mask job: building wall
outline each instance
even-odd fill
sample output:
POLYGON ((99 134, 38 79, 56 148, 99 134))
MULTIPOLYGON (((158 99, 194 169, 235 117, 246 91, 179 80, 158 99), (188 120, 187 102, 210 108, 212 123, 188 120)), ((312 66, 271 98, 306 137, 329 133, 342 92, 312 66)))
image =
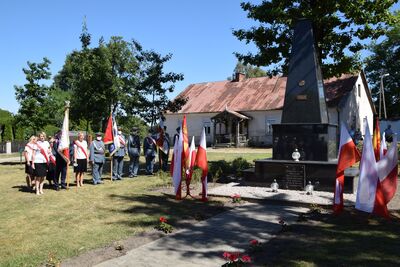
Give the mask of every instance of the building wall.
POLYGON ((353 125, 355 129, 359 128, 364 136, 365 133, 365 127, 364 118, 366 118, 368 122, 370 132, 372 133, 373 127, 373 111, 370 104, 366 90, 368 90, 364 85, 364 84, 360 74, 353 89, 349 94, 345 104, 341 107, 340 112, 340 119, 345 122, 349 130, 350 130, 353 125))
POLYGON ((183 116, 186 115, 187 125, 188 129, 189 141, 190 143, 193 135, 194 136, 196 145, 198 145, 200 140, 201 132, 204 126, 206 129, 206 137, 207 145, 210 145, 213 141, 213 125, 210 118, 214 116, 218 113, 194 113, 192 114, 166 114, 165 116, 166 120, 164 124, 167 128, 167 133, 170 135, 171 141, 176 132, 176 128, 181 126, 183 120, 183 116), (209 128, 209 134, 207 129, 209 128))

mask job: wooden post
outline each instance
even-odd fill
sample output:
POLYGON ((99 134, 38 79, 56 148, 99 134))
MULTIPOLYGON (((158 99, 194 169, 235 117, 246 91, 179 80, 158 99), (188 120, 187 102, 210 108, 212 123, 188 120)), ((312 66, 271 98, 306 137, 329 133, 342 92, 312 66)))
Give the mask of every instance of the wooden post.
POLYGON ((240 140, 239 132, 240 128, 239 126, 240 120, 236 120, 236 146, 238 149, 239 145, 239 138, 240 140))
POLYGON ((112 178, 113 170, 113 155, 110 154, 110 169, 111 167, 110 174, 110 179, 112 183, 113 180, 113 176, 112 178))

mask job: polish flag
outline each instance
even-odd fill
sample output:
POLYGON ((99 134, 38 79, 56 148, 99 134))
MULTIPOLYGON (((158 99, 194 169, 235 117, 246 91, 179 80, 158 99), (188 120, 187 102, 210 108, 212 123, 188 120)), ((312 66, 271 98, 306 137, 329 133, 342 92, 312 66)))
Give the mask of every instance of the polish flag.
POLYGON ((387 151, 387 146, 385 136, 385 131, 382 135, 382 137, 380 147, 380 159, 381 159, 386 155, 387 151))
POLYGON ((195 144, 194 139, 194 135, 192 138, 191 144, 189 148, 189 160, 188 158, 189 163, 189 167, 186 171, 186 173, 187 187, 190 184, 193 173, 193 169, 195 164, 196 156, 195 144))
POLYGON ((360 160, 361 157, 359 152, 344 123, 342 121, 341 126, 340 142, 338 156, 338 163, 336 173, 336 182, 334 194, 334 202, 333 209, 335 213, 339 213, 343 208, 343 202, 344 180, 344 170, 349 167, 353 165, 360 160))
POLYGON ((183 141, 183 135, 182 130, 181 128, 179 135, 179 139, 178 137, 175 141, 173 156, 172 180, 172 181, 174 188, 175 196, 176 194, 176 199, 181 199, 181 190, 182 170, 182 160, 183 148, 183 144, 182 139, 183 141))
POLYGON ((389 218, 389 213, 387 209, 387 205, 394 196, 396 192, 397 187, 398 165, 397 137, 395 133, 393 136, 393 141, 386 155, 377 163, 378 174, 379 180, 375 200, 375 206, 373 212, 377 214, 389 218))
POLYGON ((202 171, 201 182, 202 180, 202 201, 207 201, 207 179, 208 169, 207 154, 206 139, 205 130, 203 126, 203 130, 201 135, 200 142, 197 152, 196 159, 196 166, 203 170, 202 171))
POLYGON ((377 116, 376 118, 374 131, 373 138, 373 144, 374 152, 376 160, 377 161, 379 161, 380 157, 380 146, 381 144, 379 120, 377 116))
POLYGON ((61 132, 60 140, 58 148, 58 152, 67 163, 71 162, 70 161, 69 154, 69 147, 70 143, 69 136, 69 104, 68 102, 66 108, 65 106, 65 111, 63 123, 62 127, 61 132))
POLYGON ((189 158, 189 148, 188 135, 188 131, 187 124, 186 115, 184 115, 181 128, 182 132, 182 136, 183 136, 181 140, 183 143, 183 147, 182 154, 183 152, 182 158, 183 162, 183 166, 185 169, 185 170, 189 168, 190 163, 189 158))
POLYGON ((364 211, 370 213, 376 208, 382 209, 382 207, 376 207, 375 202, 377 188, 379 180, 378 175, 377 165, 375 157, 373 144, 367 121, 366 120, 365 126, 366 128, 361 161, 360 166, 360 171, 358 185, 355 208, 359 210, 364 211))

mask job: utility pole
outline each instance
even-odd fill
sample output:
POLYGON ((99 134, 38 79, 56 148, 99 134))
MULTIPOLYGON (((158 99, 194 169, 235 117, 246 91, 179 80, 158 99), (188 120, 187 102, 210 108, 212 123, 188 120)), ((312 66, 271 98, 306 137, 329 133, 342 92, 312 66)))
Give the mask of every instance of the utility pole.
POLYGON ((391 74, 387 73, 385 74, 383 74, 379 77, 381 78, 380 83, 379 101, 379 119, 381 119, 381 103, 383 103, 384 115, 385 120, 387 117, 386 108, 384 92, 383 78, 388 76, 391 74))

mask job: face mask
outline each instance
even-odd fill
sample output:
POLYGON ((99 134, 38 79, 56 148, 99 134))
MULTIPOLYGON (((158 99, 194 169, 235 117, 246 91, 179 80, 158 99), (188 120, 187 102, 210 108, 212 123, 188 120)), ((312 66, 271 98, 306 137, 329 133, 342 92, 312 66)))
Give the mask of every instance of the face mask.
POLYGON ((122 133, 122 131, 118 131, 118 134, 121 135, 122 133))
POLYGON ((96 137, 96 140, 101 141, 102 137, 96 137))

